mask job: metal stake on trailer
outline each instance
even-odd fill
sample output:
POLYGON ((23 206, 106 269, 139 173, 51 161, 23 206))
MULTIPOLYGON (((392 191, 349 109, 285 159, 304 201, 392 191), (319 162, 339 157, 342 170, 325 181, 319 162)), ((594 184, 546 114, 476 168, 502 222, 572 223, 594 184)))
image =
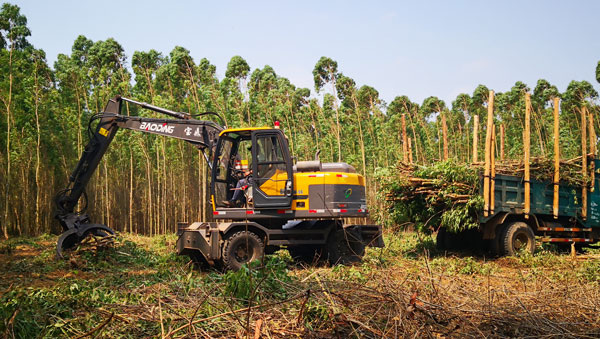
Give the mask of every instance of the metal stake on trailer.
POLYGON ((526 100, 525 119, 524 142, 524 161, 525 171, 524 175, 525 191, 525 195, 524 200, 525 204, 524 209, 524 216, 527 220, 529 218, 530 208, 530 110, 531 106, 530 97, 530 93, 526 93, 525 102, 526 100))
POLYGON ((560 161, 559 133, 559 99, 557 96, 554 100, 554 178, 553 182, 554 186, 553 207, 553 211, 554 219, 558 219, 559 197, 559 185, 560 175, 559 171, 560 161))

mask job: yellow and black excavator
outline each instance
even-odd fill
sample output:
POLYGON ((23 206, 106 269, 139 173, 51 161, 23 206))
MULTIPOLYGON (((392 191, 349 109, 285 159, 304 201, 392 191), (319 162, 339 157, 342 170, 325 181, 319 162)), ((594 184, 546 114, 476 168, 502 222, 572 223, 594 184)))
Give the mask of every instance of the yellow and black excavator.
MULTIPOLYGON (((57 255, 62 259, 64 250, 73 248, 90 234, 101 236, 115 233, 109 226, 91 222, 90 216, 84 213, 87 203, 86 186, 118 130, 122 128, 182 139, 200 149, 211 170, 210 194, 214 221, 178 222, 177 253, 187 255, 196 262, 236 270, 247 263, 285 246, 295 259, 305 261, 326 260, 333 264, 360 261, 366 246, 384 247, 380 225, 347 224, 345 220, 368 217, 364 177, 356 172, 353 167, 345 163, 321 163, 317 155, 315 160, 295 162, 290 155, 287 139, 281 129, 262 127, 228 129, 212 121, 195 119, 191 114, 172 111, 145 103, 118 96, 110 100, 103 111, 91 117, 88 127, 89 140, 65 190, 58 193, 55 199, 56 216, 64 230, 57 243, 57 255), (160 119, 120 114, 123 101, 170 116, 174 119, 160 119), (79 211, 74 211, 83 195, 85 207, 79 211)), ((207 112, 200 114, 220 117, 217 113, 207 112)))

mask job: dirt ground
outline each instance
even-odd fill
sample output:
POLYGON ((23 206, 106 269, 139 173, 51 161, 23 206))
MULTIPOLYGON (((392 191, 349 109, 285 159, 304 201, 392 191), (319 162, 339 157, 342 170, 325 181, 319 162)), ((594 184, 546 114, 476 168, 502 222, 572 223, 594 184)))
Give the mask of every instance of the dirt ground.
POLYGON ((267 258, 263 263, 238 272, 198 271, 187 259, 174 255, 174 236, 146 237, 123 235, 112 248, 96 253, 81 251, 65 261, 55 261, 53 237, 16 239, 0 242, 0 332, 9 337, 77 337, 93 331, 89 336, 108 337, 262 337, 266 338, 309 337, 317 338, 462 337, 600 337, 600 263, 597 249, 588 250, 575 258, 550 248, 539 248, 535 255, 524 255, 520 257, 488 258, 484 253, 438 252, 431 238, 420 239, 413 232, 386 234, 386 248, 368 250, 361 264, 353 266, 298 265, 292 262, 285 250, 267 258))

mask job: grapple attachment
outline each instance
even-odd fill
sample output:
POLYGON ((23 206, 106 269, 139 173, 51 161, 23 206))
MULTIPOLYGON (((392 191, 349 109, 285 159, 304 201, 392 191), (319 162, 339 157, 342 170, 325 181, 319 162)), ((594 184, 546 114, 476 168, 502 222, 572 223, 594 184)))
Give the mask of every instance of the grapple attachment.
POLYGON ((60 236, 57 243, 56 253, 59 259, 64 259, 64 251, 75 248, 79 244, 90 235, 99 236, 101 237, 116 234, 112 229, 105 225, 101 224, 90 223, 88 215, 70 214, 56 216, 65 230, 60 236))

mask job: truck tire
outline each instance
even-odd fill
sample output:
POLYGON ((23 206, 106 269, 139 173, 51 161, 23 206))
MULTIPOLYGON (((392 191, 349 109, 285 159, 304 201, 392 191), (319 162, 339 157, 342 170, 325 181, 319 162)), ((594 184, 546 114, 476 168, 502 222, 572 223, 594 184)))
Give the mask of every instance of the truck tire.
POLYGON ((249 263, 255 260, 258 260, 263 257, 265 247, 263 242, 259 236, 250 231, 240 231, 228 236, 223 246, 222 253, 222 260, 225 268, 235 271, 239 270, 244 264, 249 263))
POLYGON ((341 227, 335 229, 328 237, 326 246, 328 262, 332 265, 336 265, 338 264, 347 265, 360 262, 365 252, 365 246, 358 231, 353 229, 345 229, 341 227))
POLYGON ((535 250, 535 236, 532 229, 525 222, 514 222, 505 226, 500 239, 502 251, 504 255, 514 256, 518 255, 520 251, 527 251, 533 254, 535 250))

